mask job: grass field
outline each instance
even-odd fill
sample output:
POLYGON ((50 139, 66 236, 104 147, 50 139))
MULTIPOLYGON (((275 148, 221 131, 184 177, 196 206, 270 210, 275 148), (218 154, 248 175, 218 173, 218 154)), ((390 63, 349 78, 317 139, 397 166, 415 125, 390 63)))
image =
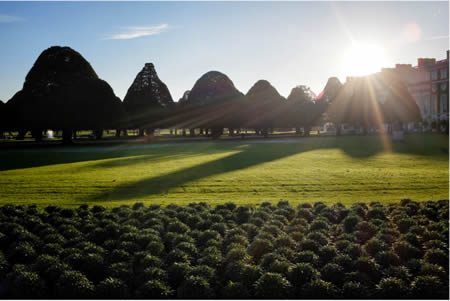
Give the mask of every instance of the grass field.
POLYGON ((259 204, 264 201, 288 200, 292 203, 322 201, 326 203, 341 202, 346 204, 358 201, 368 202, 373 201, 389 202, 407 198, 418 201, 448 199, 449 185, 448 135, 420 135, 406 136, 405 142, 384 146, 379 137, 322 137, 257 140, 216 141, 189 143, 122 144, 114 146, 82 146, 38 148, 0 151, 0 203, 4 203, 75 206, 85 203, 92 205, 114 206, 137 202, 167 204, 171 203, 182 204, 203 201, 213 204, 232 201, 238 204, 259 204))

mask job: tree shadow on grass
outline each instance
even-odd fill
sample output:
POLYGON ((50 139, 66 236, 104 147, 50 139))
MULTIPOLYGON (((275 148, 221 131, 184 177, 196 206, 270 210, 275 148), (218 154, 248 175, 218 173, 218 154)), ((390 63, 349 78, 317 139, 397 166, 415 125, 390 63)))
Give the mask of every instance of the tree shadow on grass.
MULTIPOLYGON (((242 144, 226 142, 221 142, 214 144, 213 152, 237 151, 237 153, 219 159, 183 169, 164 175, 148 178, 135 182, 118 186, 107 192, 92 197, 85 201, 102 201, 136 199, 148 196, 166 193, 173 188, 180 187, 189 182, 193 182, 200 179, 248 168, 261 164, 274 161, 305 152, 320 149, 340 149, 347 155, 355 159, 364 160, 386 150, 377 137, 357 137, 350 139, 336 137, 306 138, 301 144, 301 139, 296 142, 287 143, 269 142, 242 144), (337 139, 336 143, 327 139, 337 139)), ((436 156, 443 160, 448 160, 448 147, 446 157, 445 152, 439 149, 445 139, 437 143, 432 143, 432 147, 422 144, 429 139, 421 139, 392 145, 389 151, 401 153, 409 153, 422 156, 436 156)), ((135 164, 146 161, 145 158, 133 160, 127 160, 126 164, 135 164)), ((114 166, 121 163, 115 161, 114 166)), ((112 167, 107 164, 102 167, 112 167)))

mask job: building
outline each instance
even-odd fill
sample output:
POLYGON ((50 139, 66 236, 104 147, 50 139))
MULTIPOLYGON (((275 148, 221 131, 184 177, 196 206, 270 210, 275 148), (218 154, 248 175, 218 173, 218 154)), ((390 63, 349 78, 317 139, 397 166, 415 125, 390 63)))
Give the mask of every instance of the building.
POLYGON ((449 116, 449 52, 448 50, 446 59, 436 61, 436 58, 419 58, 417 66, 413 66, 410 64, 396 64, 395 68, 383 68, 381 72, 392 72, 408 86, 408 90, 420 109, 423 120, 431 125, 437 121, 444 121, 448 122, 449 116))

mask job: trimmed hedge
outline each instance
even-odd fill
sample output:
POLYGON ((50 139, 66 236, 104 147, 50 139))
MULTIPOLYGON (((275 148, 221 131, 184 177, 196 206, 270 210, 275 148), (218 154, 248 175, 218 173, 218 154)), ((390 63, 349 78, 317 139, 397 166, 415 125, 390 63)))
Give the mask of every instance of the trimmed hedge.
POLYGON ((205 203, 192 203, 186 206, 171 205, 164 207, 157 205, 145 206, 141 203, 109 209, 102 206, 89 207, 85 205, 72 209, 49 206, 41 210, 36 206, 21 206, 5 205, 0 208, 0 298, 119 299, 134 298, 157 299, 206 299, 217 298, 240 299, 284 299, 295 298, 318 299, 373 299, 379 298, 448 299, 449 273, 448 225, 449 201, 416 203, 410 200, 403 200, 398 204, 357 203, 348 208, 341 204, 328 206, 321 202, 314 204, 301 204, 295 209, 286 200, 275 204, 265 202, 260 207, 238 206, 231 203, 210 207, 205 203))

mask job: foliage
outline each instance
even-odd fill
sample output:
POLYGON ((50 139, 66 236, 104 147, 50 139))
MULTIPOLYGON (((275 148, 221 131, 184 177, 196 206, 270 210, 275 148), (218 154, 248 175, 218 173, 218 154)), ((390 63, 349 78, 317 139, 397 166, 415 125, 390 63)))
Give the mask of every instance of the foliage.
POLYGON ((102 206, 77 208, 69 211, 52 205, 46 208, 8 205, 0 207, 0 282, 7 283, 6 290, 0 291, 0 296, 8 298, 98 298, 102 299, 131 298, 157 299, 168 298, 198 299, 223 298, 305 298, 309 299, 352 298, 448 298, 448 226, 448 202, 413 203, 397 204, 357 204, 348 209, 344 205, 329 207, 323 203, 301 205, 295 208, 285 201, 276 205, 266 202, 259 207, 222 205, 213 208, 204 203, 166 207, 138 205, 110 209, 102 206), (415 224, 401 229, 407 208, 416 208, 406 214, 415 224), (197 216, 200 223, 183 223, 197 216), (259 227, 248 222, 254 220, 261 222, 259 227), (350 211, 346 217, 340 216, 344 210, 350 211), (209 229, 204 222, 217 227, 209 229), (415 235, 419 228, 424 235, 415 235))

